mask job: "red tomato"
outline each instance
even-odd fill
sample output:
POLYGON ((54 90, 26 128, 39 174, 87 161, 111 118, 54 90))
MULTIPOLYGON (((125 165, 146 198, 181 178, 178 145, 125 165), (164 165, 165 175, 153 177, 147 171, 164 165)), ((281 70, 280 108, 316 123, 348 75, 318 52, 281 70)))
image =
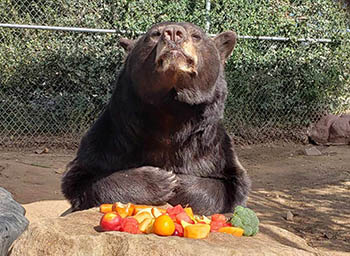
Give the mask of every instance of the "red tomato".
POLYGON ((223 226, 226 227, 232 227, 232 224, 230 222, 226 222, 226 224, 225 222, 223 226))
POLYGON ((102 217, 100 221, 100 225, 103 230, 106 231, 119 231, 121 228, 122 219, 117 212, 109 212, 109 213, 105 213, 102 217))
POLYGON ((135 218, 123 218, 121 224, 121 231, 130 233, 134 234, 138 234, 142 233, 139 229, 139 224, 135 218))
POLYGON ((176 221, 178 224, 182 224, 181 223, 182 220, 188 223, 193 224, 194 224, 193 220, 188 216, 186 212, 182 212, 176 215, 176 221))
POLYGON ((180 213, 185 212, 183 208, 180 204, 176 205, 175 207, 169 208, 165 211, 167 212, 169 216, 171 215, 175 215, 175 216, 180 213))
POLYGON ((224 227, 225 223, 216 221, 211 221, 211 225, 210 223, 211 228, 210 231, 213 232, 218 232, 218 230, 222 227, 224 227))
POLYGON ((175 223, 174 222, 175 226, 175 230, 173 234, 173 236, 177 236, 182 237, 184 236, 184 229, 181 224, 175 223))
POLYGON ((215 214, 211 216, 211 221, 218 222, 226 223, 226 217, 222 214, 215 214))

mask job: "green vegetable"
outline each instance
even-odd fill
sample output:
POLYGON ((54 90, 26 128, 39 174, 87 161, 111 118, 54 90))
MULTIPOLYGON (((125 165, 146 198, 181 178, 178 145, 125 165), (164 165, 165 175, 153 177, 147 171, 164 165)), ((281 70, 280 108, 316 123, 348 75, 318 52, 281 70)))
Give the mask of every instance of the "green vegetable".
POLYGON ((252 236, 256 234, 259 230, 259 220, 254 211, 248 208, 246 208, 242 206, 237 206, 234 211, 233 216, 230 220, 233 226, 238 227, 244 229, 244 235, 247 236, 252 236))

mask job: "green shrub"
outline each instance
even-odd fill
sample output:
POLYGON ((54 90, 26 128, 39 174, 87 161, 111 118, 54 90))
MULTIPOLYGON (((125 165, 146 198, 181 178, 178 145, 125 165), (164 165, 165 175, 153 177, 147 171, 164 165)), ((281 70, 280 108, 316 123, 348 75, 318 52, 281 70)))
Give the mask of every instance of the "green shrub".
POLYGON ((211 0, 211 12, 206 16, 205 1, 181 0, 130 1, 44 0, 5 0, 0 2, 0 23, 9 23, 117 29, 117 34, 61 32, 0 28, 0 104, 0 113, 7 111, 6 120, 0 126, 3 131, 13 130, 15 134, 39 132, 55 134, 82 133, 97 116, 110 96, 113 81, 124 59, 124 55, 117 43, 119 36, 135 38, 153 24, 162 21, 190 21, 204 28, 207 17, 210 21, 210 33, 217 33, 227 30, 235 30, 238 35, 288 37, 290 41, 266 41, 251 39, 239 39, 236 49, 225 67, 229 88, 225 119, 227 127, 236 135, 246 139, 257 139, 261 134, 262 129, 288 131, 308 125, 326 112, 338 113, 350 108, 349 62, 350 56, 350 34, 344 31, 350 27, 348 13, 332 0, 298 1, 286 0, 254 1, 232 0, 211 0), (331 38, 333 43, 298 42, 297 38, 331 38), (26 129, 17 130, 23 120, 18 113, 26 113, 26 129))

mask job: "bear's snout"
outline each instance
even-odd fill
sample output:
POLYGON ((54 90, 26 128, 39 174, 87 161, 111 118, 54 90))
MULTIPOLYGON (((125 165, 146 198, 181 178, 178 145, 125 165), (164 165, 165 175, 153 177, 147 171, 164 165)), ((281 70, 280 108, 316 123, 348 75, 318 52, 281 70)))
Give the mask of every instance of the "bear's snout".
POLYGON ((193 44, 191 40, 188 40, 188 33, 184 27, 177 25, 172 24, 167 26, 163 29, 161 37, 157 44, 156 56, 155 61, 157 68, 157 72, 165 72, 171 70, 177 72, 181 72, 188 73, 193 75, 197 75, 197 59, 198 61, 197 53, 193 44))
POLYGON ((186 40, 187 38, 187 33, 185 29, 181 26, 177 25, 169 25, 163 29, 163 40, 164 40, 171 45, 173 45, 173 43, 178 44, 186 40))

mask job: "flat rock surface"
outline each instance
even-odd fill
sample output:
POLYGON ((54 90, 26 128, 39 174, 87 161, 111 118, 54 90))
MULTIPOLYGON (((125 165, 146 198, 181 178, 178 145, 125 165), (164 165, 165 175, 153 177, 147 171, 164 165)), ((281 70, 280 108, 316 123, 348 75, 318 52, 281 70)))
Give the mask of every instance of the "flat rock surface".
POLYGON ((101 215, 96 208, 85 211, 73 213, 63 217, 40 219, 30 224, 28 230, 24 232, 20 238, 16 240, 10 252, 10 256, 19 256, 26 255, 28 256, 71 255, 153 255, 157 256, 164 255, 221 255, 281 255, 285 256, 292 255, 319 255, 316 250, 308 246, 304 240, 290 232, 274 226, 261 224, 259 233, 253 237, 235 237, 227 234, 217 233, 211 233, 207 239, 197 240, 175 237, 161 237, 153 234, 145 235, 135 235, 119 232, 101 232, 99 228, 99 222, 101 215))
POLYGON ((13 199, 11 194, 6 190, 0 186, 0 255, 6 255, 7 252, 13 241, 25 230, 28 225, 28 220, 24 217, 25 209, 13 199))
POLYGON ((43 201, 40 201, 22 205, 26 211, 25 217, 31 222, 34 222, 40 220, 44 218, 49 218, 58 217, 63 213, 71 207, 69 206, 71 206, 69 202, 65 200, 47 200, 43 201))
POLYGON ((316 147, 310 147, 305 149, 304 150, 304 154, 307 156, 321 156, 322 154, 321 150, 320 152, 316 147))

